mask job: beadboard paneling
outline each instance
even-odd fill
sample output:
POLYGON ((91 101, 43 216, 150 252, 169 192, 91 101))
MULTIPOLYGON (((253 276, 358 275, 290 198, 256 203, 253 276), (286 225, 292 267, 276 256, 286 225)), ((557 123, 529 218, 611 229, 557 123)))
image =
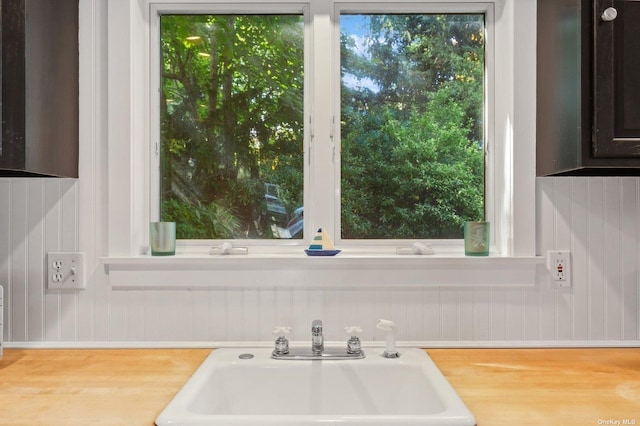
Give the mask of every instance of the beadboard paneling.
POLYGON ((310 320, 321 317, 325 322, 327 340, 343 340, 342 326, 360 323, 365 329, 364 340, 380 340, 385 337, 374 329, 377 318, 391 318, 398 324, 399 340, 430 342, 460 342, 486 344, 493 342, 628 342, 640 344, 640 177, 540 178, 536 180, 536 244, 539 255, 550 249, 571 249, 572 256, 573 288, 557 289, 542 268, 534 288, 417 288, 394 290, 267 288, 212 288, 193 290, 113 290, 108 284, 103 265, 97 259, 105 254, 108 239, 107 160, 107 47, 107 1, 80 0, 81 20, 80 52, 81 56, 80 91, 91 95, 81 97, 80 120, 80 179, 0 179, 0 283, 5 289, 4 336, 7 341, 44 343, 141 342, 271 341, 271 326, 284 323, 293 327, 292 340, 307 341, 310 320), (45 288, 47 251, 84 251, 88 282, 86 290, 77 292, 50 291, 45 288))
POLYGON ((307 341, 310 320, 324 318, 328 339, 342 340, 341 326, 360 323, 366 330, 364 340, 383 339, 373 326, 378 318, 391 318, 398 324, 399 340, 445 342, 640 341, 640 178, 538 178, 536 192, 536 246, 540 255, 551 249, 571 249, 573 264, 573 289, 557 289, 542 269, 535 288, 418 288, 395 290, 260 288, 214 288, 194 290, 113 290, 98 259, 107 253, 108 236, 107 113, 107 0, 80 0, 80 38, 80 150, 79 179, 0 179, 0 283, 5 289, 4 331, 6 340, 13 342, 112 342, 271 341, 271 326, 285 323, 294 327, 292 339, 307 341), (46 290, 46 253, 52 251, 85 251, 87 290, 76 292, 59 292, 46 290))
MULTIPOLYGON (((391 318, 398 324, 400 340, 456 342, 555 341, 640 341, 640 178, 538 178, 537 193, 537 242, 539 254, 551 249, 570 249, 572 253, 573 285, 571 289, 557 289, 542 272, 535 288, 435 288, 391 290, 256 288, 180 290, 112 290, 108 285, 103 268, 96 260, 101 247, 84 247, 89 266, 87 291, 59 292, 46 290, 46 252, 80 250, 79 225, 80 216, 79 181, 67 179, 0 179, 0 281, 5 289, 5 339, 14 342, 110 342, 269 341, 272 324, 288 324, 294 327, 293 340, 308 340, 307 331, 311 318, 324 318, 327 335, 342 339, 341 327, 347 324, 363 324, 366 328, 364 340, 379 340, 384 337, 372 327, 379 317, 391 318)), ((95 208, 90 223, 98 224, 90 241, 102 241, 99 210, 95 208)))

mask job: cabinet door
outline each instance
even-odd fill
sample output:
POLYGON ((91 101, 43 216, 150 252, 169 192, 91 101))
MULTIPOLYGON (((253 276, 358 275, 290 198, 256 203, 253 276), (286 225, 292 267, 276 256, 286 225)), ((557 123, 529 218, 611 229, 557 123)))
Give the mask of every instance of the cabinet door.
POLYGON ((0 131, 0 168, 14 169, 23 167, 25 163, 25 73, 25 62, 24 58, 25 44, 25 16, 22 2, 13 0, 0 0, 0 20, 1 50, 0 83, 1 87, 0 106, 2 117, 0 131))
POLYGON ((640 158, 640 0, 594 0, 594 100, 593 157, 640 158))
POLYGON ((2 42, 0 69, 0 108, 2 112, 0 150, 0 177, 11 176, 51 176, 78 177, 79 131, 79 45, 78 41, 79 5, 78 0, 0 0, 0 30, 2 42))

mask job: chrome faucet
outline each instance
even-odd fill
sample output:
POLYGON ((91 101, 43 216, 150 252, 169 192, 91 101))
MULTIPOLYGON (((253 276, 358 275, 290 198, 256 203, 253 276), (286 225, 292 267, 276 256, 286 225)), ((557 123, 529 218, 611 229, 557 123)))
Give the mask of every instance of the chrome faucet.
POLYGON ((321 320, 314 320, 311 327, 312 335, 312 340, 311 349, 309 346, 301 347, 290 347, 287 337, 292 328, 286 326, 281 326, 275 327, 273 333, 278 336, 275 342, 275 347, 272 353, 272 358, 282 360, 336 360, 359 359, 365 358, 365 353, 362 349, 360 340, 357 336, 362 332, 362 328, 355 326, 345 327, 345 331, 350 337, 347 343, 346 347, 324 347, 323 324, 321 320))
POLYGON ((312 333, 312 353, 315 355, 319 355, 323 353, 324 349, 323 325, 321 320, 313 320, 311 329, 312 333))

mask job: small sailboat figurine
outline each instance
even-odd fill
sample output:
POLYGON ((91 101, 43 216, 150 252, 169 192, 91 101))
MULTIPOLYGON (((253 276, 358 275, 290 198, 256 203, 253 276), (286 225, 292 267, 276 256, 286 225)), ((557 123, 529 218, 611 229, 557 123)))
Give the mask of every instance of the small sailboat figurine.
POLYGON ((310 256, 334 256, 341 252, 341 250, 336 250, 334 245, 332 241, 326 232, 319 228, 310 245, 308 249, 305 250, 305 253, 310 256))

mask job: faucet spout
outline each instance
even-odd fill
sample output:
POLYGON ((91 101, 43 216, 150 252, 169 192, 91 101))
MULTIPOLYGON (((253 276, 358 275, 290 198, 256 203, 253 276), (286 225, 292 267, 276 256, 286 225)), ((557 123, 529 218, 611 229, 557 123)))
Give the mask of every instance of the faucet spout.
POLYGON ((324 350, 324 345, 323 328, 322 330, 323 325, 321 320, 313 320, 311 329, 312 333, 312 354, 317 355, 321 354, 324 350))

